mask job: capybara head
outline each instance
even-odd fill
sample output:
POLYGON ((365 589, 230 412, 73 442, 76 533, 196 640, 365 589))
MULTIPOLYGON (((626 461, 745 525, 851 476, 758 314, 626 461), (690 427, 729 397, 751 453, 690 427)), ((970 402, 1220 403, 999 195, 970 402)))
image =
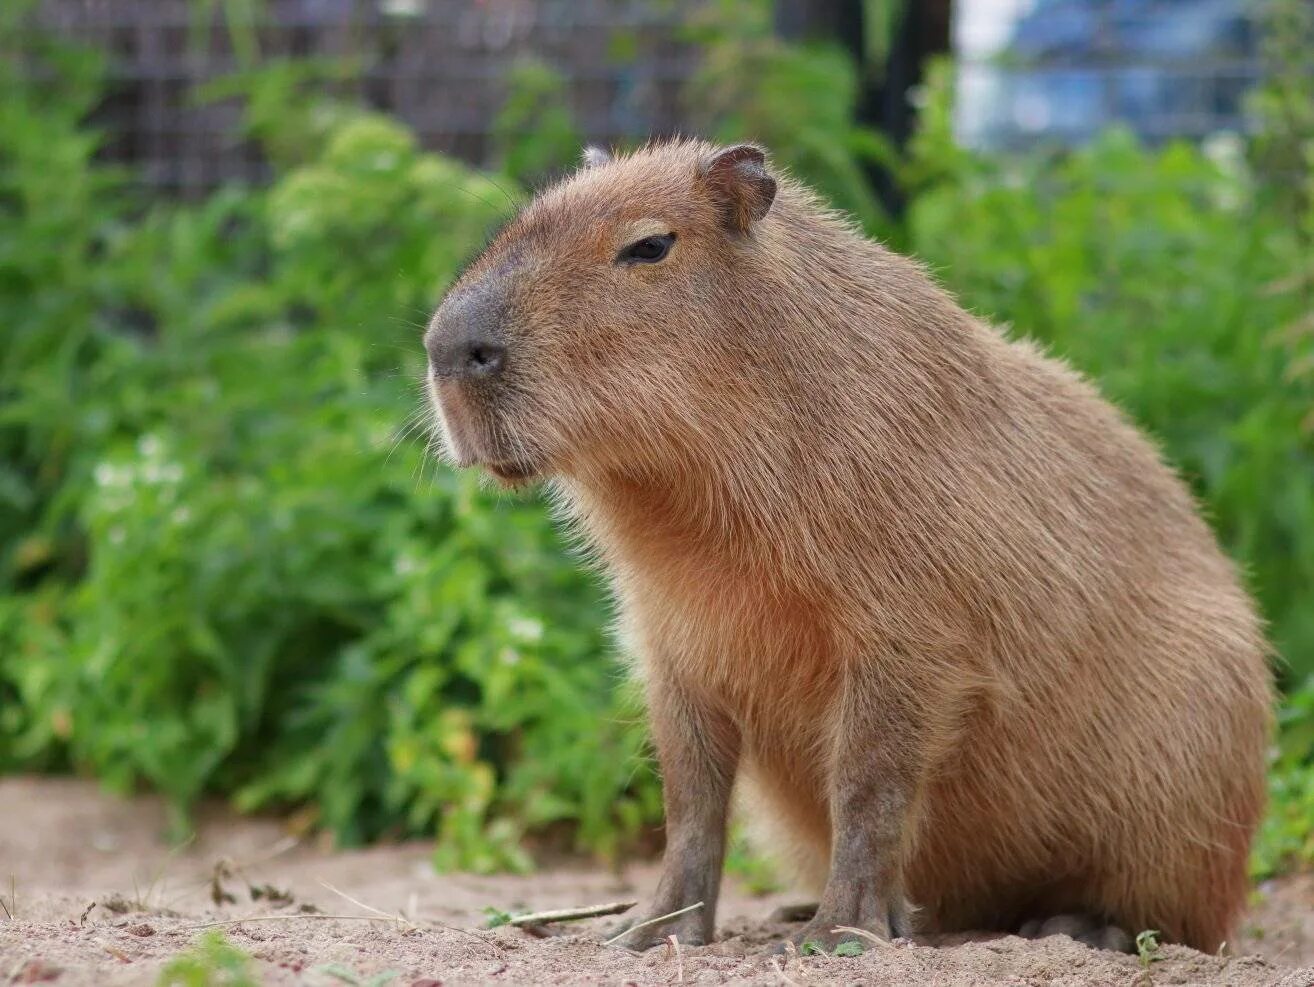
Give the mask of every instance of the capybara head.
POLYGON ((740 371, 762 341, 748 341, 733 317, 759 289, 754 258, 758 224, 772 208, 777 187, 760 148, 748 145, 720 148, 698 141, 679 141, 653 146, 615 160, 591 148, 580 171, 536 197, 462 274, 436 312, 425 335, 432 396, 440 414, 448 451, 459 465, 482 465, 506 484, 599 468, 608 458, 658 456, 727 411, 726 392, 743 386, 740 371))

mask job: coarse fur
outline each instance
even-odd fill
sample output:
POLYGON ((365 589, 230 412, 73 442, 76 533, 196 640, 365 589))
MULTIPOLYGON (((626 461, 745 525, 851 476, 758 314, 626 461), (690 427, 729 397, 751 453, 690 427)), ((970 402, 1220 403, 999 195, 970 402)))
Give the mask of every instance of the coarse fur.
POLYGON ((805 880, 840 883, 872 852, 883 860, 869 878, 828 892, 831 911, 890 935, 907 926, 900 902, 906 895, 921 930, 1015 929, 1026 920, 1073 911, 1212 951, 1230 936, 1246 898, 1248 848, 1262 808, 1271 696, 1265 643, 1251 603, 1183 485, 1138 430, 1065 364, 969 315, 913 262, 874 242, 752 153, 680 139, 614 158, 592 150, 579 171, 535 198, 460 278, 429 328, 431 352, 479 310, 508 354, 496 383, 433 380, 449 448, 460 464, 481 463, 510 484, 544 476, 602 559, 619 601, 622 636, 648 686, 673 840, 657 908, 716 893, 726 797, 737 776, 805 880), (677 238, 661 263, 623 263, 627 243, 668 232, 677 238))

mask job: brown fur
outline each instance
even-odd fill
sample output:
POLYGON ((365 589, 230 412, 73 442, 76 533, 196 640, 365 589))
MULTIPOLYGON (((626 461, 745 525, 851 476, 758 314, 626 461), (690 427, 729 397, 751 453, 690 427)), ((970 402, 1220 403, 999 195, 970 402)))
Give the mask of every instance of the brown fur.
POLYGON ((505 478, 545 475, 610 572, 620 606, 622 635, 649 686, 654 733, 668 788, 668 871, 653 912, 707 898, 704 918, 673 925, 695 941, 709 933, 723 848, 724 802, 738 767, 806 877, 822 885, 825 921, 848 917, 884 934, 899 931, 905 893, 923 929, 1014 928, 1025 919, 1074 910, 1212 951, 1230 935, 1246 896, 1248 846, 1262 806, 1270 695, 1264 643, 1252 606, 1183 486, 1144 438, 1070 368, 968 315, 914 263, 868 240, 784 176, 762 219, 763 174, 741 158, 710 171, 716 148, 682 140, 588 167, 536 198, 464 275, 434 319, 429 342, 444 338, 456 299, 495 297, 509 358, 496 385, 434 384, 457 461, 483 463, 505 478), (617 252, 638 237, 672 231, 678 238, 665 262, 618 265, 617 252))

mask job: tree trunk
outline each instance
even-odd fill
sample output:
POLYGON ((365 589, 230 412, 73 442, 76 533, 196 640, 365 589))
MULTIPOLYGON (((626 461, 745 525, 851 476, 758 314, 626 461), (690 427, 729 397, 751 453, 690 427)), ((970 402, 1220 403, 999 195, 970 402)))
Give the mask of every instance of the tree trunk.
MULTIPOLYGON (((864 46, 866 5, 863 0, 776 0, 774 24, 780 37, 796 41, 821 40, 839 43, 852 55, 858 68, 859 88, 855 117, 860 124, 882 131, 901 149, 913 133, 917 112, 909 99, 911 90, 923 81, 927 58, 950 52, 950 0, 886 0, 902 7, 897 16, 887 59, 881 65, 864 46)), ((901 191, 887 170, 873 165, 868 168, 868 177, 884 205, 895 216, 902 212, 905 202, 901 191)))

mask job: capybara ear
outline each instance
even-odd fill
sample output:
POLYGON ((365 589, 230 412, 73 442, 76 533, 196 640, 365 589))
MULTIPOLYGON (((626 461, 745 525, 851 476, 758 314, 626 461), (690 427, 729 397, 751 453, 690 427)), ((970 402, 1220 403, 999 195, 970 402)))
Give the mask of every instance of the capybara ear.
POLYGON ((584 148, 581 157, 582 163, 585 168, 595 168, 610 163, 612 159, 611 155, 604 149, 595 145, 589 145, 584 148))
POLYGON ((703 181, 713 196, 722 205, 729 228, 738 233, 747 232, 751 224, 766 216, 775 198, 777 183, 767 170, 765 154, 762 148, 752 144, 740 144, 715 151, 703 161, 700 170, 703 181))

